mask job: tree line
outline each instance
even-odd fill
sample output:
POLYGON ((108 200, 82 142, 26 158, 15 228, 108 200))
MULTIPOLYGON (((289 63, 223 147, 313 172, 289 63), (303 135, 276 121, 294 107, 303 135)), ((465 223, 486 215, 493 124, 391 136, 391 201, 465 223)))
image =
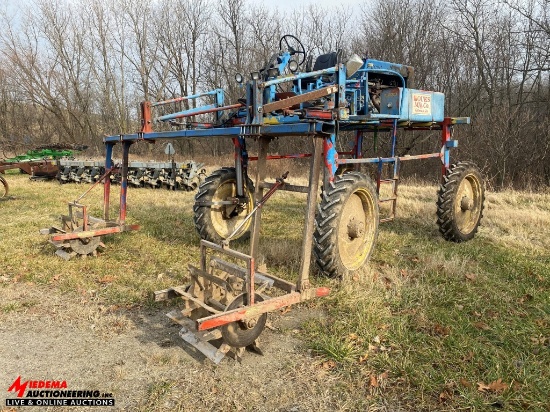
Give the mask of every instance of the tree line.
MULTIPOLYGON (((0 148, 17 151, 47 143, 63 142, 87 144, 97 156, 103 153, 102 136, 139 130, 139 102, 145 100, 158 101, 221 87, 226 90, 226 103, 234 103, 243 93, 234 80, 235 72, 247 75, 262 66, 278 47, 278 39, 286 33, 298 37, 312 56, 340 49, 345 57, 351 54, 410 65, 415 68, 415 87, 445 92, 447 116, 471 116, 473 125, 455 128, 460 143, 457 158, 473 160, 480 165, 494 187, 532 187, 550 184, 550 0, 384 0, 364 1, 355 8, 304 6, 296 10, 280 12, 245 0, 110 0, 84 1, 36 0, 2 12, 0 39, 0 148)), ((226 142, 218 139, 178 142, 179 152, 191 156, 198 152, 218 155, 232 149, 226 142)), ((425 135, 410 134, 399 142, 400 154, 438 150, 425 135)), ((411 172, 421 174, 422 169, 410 168, 411 172)))

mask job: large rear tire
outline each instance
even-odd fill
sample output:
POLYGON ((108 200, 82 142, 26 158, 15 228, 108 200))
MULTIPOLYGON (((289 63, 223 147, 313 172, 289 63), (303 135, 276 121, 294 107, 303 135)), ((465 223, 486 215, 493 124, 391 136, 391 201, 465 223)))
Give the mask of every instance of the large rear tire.
MULTIPOLYGON (((244 194, 247 199, 245 203, 241 203, 237 205, 205 205, 201 202, 218 202, 237 197, 237 181, 235 169, 226 167, 215 171, 209 176, 204 181, 200 186, 197 195, 195 196, 194 215, 195 227, 201 238, 216 243, 218 243, 227 238, 250 212, 254 207, 253 195, 254 191, 254 185, 250 179, 246 177, 246 183, 244 189, 244 194)), ((251 220, 250 218, 233 238, 234 240, 248 236, 251 220)))
POLYGON ((369 259, 374 248, 378 234, 379 216, 378 199, 374 185, 369 177, 359 172, 349 172, 335 178, 323 195, 316 218, 316 228, 314 234, 314 251, 317 263, 322 273, 330 277, 342 278, 360 269, 369 259))
POLYGON ((479 170, 476 165, 470 162, 459 162, 451 167, 447 172, 440 187, 437 203, 437 211, 439 230, 446 240, 457 242, 463 242, 472 239, 478 231, 484 207, 485 192, 484 183, 479 170))

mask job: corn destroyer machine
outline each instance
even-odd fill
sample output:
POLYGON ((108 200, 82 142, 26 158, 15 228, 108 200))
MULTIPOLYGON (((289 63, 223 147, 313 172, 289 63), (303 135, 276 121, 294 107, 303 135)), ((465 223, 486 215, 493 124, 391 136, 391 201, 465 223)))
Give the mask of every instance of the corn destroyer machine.
POLYGON ((191 283, 154 293, 157 300, 183 298, 184 308, 167 314, 182 326, 180 336, 217 364, 231 348, 240 353, 247 346, 257 346, 257 339, 264 328, 268 312, 330 293, 328 288, 312 286, 309 277, 312 252, 320 272, 332 277, 343 277, 360 269, 368 260, 376 242, 379 224, 395 219, 400 166, 405 161, 439 158, 442 165, 442 181, 437 201, 438 226, 445 239, 460 242, 471 239, 477 230, 483 212, 484 186, 479 170, 469 162, 450 163, 450 151, 458 145, 451 135, 455 125, 471 123, 468 117, 444 117, 444 94, 413 89, 414 74, 413 67, 353 56, 344 62, 338 52, 320 55, 313 62, 297 37, 286 35, 280 39, 278 51, 246 81, 240 73, 235 80, 242 84, 243 98, 228 105, 221 89, 159 102, 142 102, 141 107, 141 130, 136 133, 106 137, 105 176, 114 169, 111 159, 114 145, 122 144, 120 207, 119 219, 109 220, 110 180, 104 178, 104 218, 98 219, 88 217, 84 206, 72 202, 63 229, 49 229, 51 241, 78 245, 77 250, 89 253, 91 244, 98 244, 100 236, 136 229, 126 224, 126 193, 128 185, 128 159, 131 146, 138 142, 192 138, 203 139, 218 136, 230 139, 234 147, 234 165, 215 171, 201 184, 195 197, 194 222, 200 237, 201 260, 198 266, 189 265, 191 283), (257 265, 262 206, 277 189, 306 193, 305 220, 301 250, 302 257, 297 281, 293 282, 259 271, 257 265), (309 185, 301 186, 285 183, 285 174, 270 182, 266 178, 266 161, 293 158, 310 158, 309 185), (397 152, 398 132, 407 131, 437 131, 440 151, 400 157, 397 152), (270 141, 279 137, 304 141, 303 153, 270 154, 270 141), (387 135, 389 151, 385 156, 372 156, 370 142, 380 134, 387 135), (250 251, 245 254, 231 249, 229 242, 250 234, 250 251), (351 136, 351 150, 337 151, 342 136, 351 136), (192 108, 170 112, 171 105, 193 102, 192 108), (170 131, 154 131, 154 124, 173 125, 170 131), (254 181, 248 175, 249 162, 256 162, 254 181), (258 153, 249 154, 248 148, 254 140, 258 153), (217 348, 211 341, 220 338, 224 343, 217 348), (381 217, 381 204, 388 213, 381 217), (386 188, 389 195, 383 196, 381 188, 386 188), (209 117, 209 123, 197 121, 209 117))

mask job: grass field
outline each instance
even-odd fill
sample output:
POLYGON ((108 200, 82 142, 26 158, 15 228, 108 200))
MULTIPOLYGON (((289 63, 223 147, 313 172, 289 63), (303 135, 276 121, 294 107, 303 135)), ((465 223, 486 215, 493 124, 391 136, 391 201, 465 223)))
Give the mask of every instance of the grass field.
MULTIPOLYGON (((306 322, 302 338, 318 359, 321 368, 338 383, 336 388, 349 397, 347 410, 465 410, 550 411, 550 193, 527 193, 507 191, 487 194, 486 211, 479 234, 473 241, 461 244, 447 243, 439 236, 435 222, 436 187, 404 183, 400 189, 397 221, 381 226, 377 247, 368 268, 342 284, 336 281, 316 278, 314 282, 331 286, 334 292, 327 298, 309 303, 306 307, 324 312, 326 316, 306 322)), ((198 263, 198 239, 193 226, 192 212, 193 194, 160 190, 129 190, 128 222, 142 225, 141 231, 104 239, 107 249, 96 258, 76 259, 66 263, 54 255, 54 249, 38 231, 57 223, 58 216, 66 212, 66 202, 77 198, 86 188, 75 184, 61 186, 55 182, 30 182, 25 175, 7 174, 13 199, 0 202, 0 290, 6 291, 10 284, 21 283, 32 289, 49 289, 61 294, 82 297, 82 303, 93 301, 117 307, 163 309, 150 298, 153 291, 185 283, 187 263, 198 263)), ((304 196, 279 193, 265 207, 260 251, 270 272, 294 280, 299 267, 304 196)), ((0 302, 0 321, 37 305, 36 299, 7 299, 0 302)), ((102 193, 100 189, 86 198, 93 215, 101 216, 102 193)))

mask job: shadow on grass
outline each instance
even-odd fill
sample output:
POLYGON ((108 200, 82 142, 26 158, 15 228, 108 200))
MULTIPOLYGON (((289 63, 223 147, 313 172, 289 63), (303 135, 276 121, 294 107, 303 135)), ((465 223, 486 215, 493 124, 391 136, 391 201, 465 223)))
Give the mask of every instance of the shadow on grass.
POLYGON ((178 302, 175 300, 165 303, 152 305, 148 308, 141 308, 138 312, 129 314, 129 318, 140 332, 137 337, 138 341, 143 344, 147 344, 154 343, 160 350, 174 347, 183 350, 193 360, 201 363, 207 361, 206 356, 182 339, 179 335, 182 326, 169 319, 165 314, 176 308, 178 302))

